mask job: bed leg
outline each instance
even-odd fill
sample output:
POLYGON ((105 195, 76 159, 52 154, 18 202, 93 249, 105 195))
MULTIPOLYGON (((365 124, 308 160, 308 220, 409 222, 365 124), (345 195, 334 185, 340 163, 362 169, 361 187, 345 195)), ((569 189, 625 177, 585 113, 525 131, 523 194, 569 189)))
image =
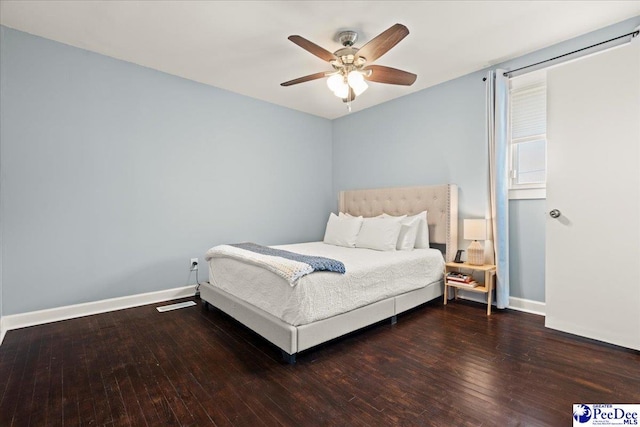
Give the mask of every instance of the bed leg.
POLYGON ((209 311, 209 307, 210 305, 207 301, 203 300, 202 301, 202 309, 205 311, 209 311))
POLYGON ((391 325, 395 325, 397 322, 397 316, 395 315, 391 317, 391 325))
POLYGON ((296 354, 290 354, 286 352, 283 350, 281 350, 282 357, 285 362, 291 365, 295 364, 296 362, 296 354))

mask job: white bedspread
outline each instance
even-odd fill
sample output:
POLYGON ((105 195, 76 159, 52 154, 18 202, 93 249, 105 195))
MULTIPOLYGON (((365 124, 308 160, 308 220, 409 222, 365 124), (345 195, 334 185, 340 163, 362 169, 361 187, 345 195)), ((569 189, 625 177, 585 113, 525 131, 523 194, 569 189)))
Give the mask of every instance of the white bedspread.
POLYGON ((209 263, 211 284, 277 317, 287 323, 296 326, 327 318, 387 298, 427 286, 441 279, 443 274, 444 260, 441 252, 435 249, 416 249, 412 251, 394 251, 384 252, 366 249, 340 247, 317 242, 277 246, 278 248, 303 254, 327 257, 342 261, 347 271, 344 275, 328 272, 317 272, 300 278, 297 286, 291 287, 287 281, 272 272, 251 264, 228 258, 214 258, 209 263))

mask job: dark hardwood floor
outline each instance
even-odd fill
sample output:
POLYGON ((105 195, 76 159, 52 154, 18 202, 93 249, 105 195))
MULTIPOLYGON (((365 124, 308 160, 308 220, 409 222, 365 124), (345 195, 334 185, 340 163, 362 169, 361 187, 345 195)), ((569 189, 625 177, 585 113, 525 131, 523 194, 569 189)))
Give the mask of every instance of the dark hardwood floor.
POLYGON ((445 306, 438 300, 398 317, 396 326, 384 322, 299 355, 296 366, 282 363, 279 350, 219 311, 207 311, 198 306, 159 314, 152 305, 17 330, 8 332, 0 349, 0 426, 96 425, 101 426, 226 425, 351 426, 402 425, 449 426, 572 425, 572 403, 640 403, 640 353, 545 329, 543 317, 506 310, 486 316, 484 306, 462 300, 445 306))

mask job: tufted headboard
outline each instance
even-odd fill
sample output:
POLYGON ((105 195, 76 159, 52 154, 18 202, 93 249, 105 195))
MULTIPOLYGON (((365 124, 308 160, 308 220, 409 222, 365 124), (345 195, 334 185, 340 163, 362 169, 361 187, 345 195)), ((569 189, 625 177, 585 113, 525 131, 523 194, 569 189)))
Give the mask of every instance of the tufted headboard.
POLYGON ((452 261, 457 250, 458 232, 458 187, 454 184, 433 186, 405 187, 341 191, 339 195, 339 211, 351 214, 355 216, 372 217, 385 213, 392 215, 413 215, 426 210, 428 214, 429 238, 431 243, 446 245, 444 251, 446 261, 452 261))

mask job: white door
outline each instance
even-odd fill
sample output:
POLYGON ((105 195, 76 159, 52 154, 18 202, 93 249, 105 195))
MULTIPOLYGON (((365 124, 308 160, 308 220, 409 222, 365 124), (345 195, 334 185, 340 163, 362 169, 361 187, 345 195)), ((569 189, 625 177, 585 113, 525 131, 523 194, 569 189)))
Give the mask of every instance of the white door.
POLYGON ((555 329, 635 349, 640 349, 640 42, 633 43, 550 69, 547 76, 548 138, 547 212, 546 235, 546 326, 555 329), (561 215, 554 219, 549 215, 555 208, 561 215))

